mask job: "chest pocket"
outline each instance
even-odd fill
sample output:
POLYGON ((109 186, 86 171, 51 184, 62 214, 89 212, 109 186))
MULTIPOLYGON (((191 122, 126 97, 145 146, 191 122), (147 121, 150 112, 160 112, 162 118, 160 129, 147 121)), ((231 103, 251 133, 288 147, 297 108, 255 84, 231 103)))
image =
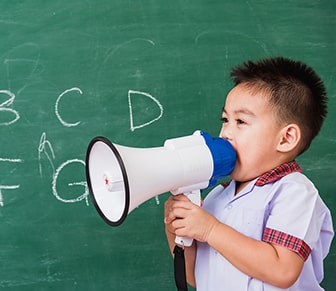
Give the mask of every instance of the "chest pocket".
POLYGON ((264 230, 265 220, 264 216, 265 214, 265 210, 263 209, 255 209, 245 208, 243 209, 242 218, 242 223, 240 231, 247 236, 251 237, 252 238, 260 240, 262 238, 263 228, 264 230))

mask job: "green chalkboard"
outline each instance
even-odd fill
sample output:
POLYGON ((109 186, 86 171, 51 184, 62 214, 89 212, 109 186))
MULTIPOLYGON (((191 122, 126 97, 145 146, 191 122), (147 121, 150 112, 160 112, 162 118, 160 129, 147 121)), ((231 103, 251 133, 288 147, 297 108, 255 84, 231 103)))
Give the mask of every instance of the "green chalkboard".
MULTIPOLYGON (((229 69, 245 60, 277 55, 299 59, 312 65, 325 81, 330 98, 329 115, 321 133, 307 153, 300 158, 304 171, 315 183, 332 212, 336 216, 336 134, 335 130, 336 94, 335 78, 336 72, 336 14, 335 1, 265 1, 177 0, 173 1, 127 0, 76 0, 33 1, 15 0, 0 2, 0 132, 1 136, 0 161, 0 290, 139 290, 175 290, 172 262, 164 236, 163 205, 168 193, 151 199, 133 211, 121 226, 113 228, 102 221, 88 196, 85 177, 85 154, 89 142, 94 136, 103 135, 116 143, 134 147, 161 146, 166 139, 191 134, 198 128, 217 136, 220 127, 219 116, 226 94, 232 85, 228 76, 229 69)), ((336 245, 334 244, 325 264, 324 288, 331 291, 336 284, 336 245)))

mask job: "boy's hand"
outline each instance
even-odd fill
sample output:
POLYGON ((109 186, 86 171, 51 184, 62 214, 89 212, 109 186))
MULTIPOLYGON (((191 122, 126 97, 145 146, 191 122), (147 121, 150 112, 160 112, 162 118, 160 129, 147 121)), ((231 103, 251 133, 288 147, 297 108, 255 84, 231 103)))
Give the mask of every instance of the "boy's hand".
POLYGON ((199 241, 206 242, 210 233, 215 225, 220 223, 215 217, 210 214, 200 207, 191 202, 185 195, 181 194, 179 195, 172 196, 165 202, 165 217, 164 221, 169 232, 173 233, 178 236, 185 237, 190 237, 195 239, 199 241))
MULTIPOLYGON (((170 233, 175 234, 175 231, 171 224, 172 222, 173 221, 169 218, 168 218, 170 215, 171 210, 172 212, 172 206, 174 202, 174 195, 172 195, 165 201, 164 210, 164 222, 166 225, 166 231, 167 229, 170 233)), ((184 194, 179 194, 182 195, 184 194)))

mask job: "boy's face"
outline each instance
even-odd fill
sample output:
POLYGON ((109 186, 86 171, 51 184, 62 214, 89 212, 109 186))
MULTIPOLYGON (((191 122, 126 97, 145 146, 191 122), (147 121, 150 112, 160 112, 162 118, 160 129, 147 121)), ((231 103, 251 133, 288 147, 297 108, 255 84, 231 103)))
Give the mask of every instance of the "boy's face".
POLYGON ((279 153, 277 150, 277 146, 281 140, 280 126, 276 121, 273 111, 268 101, 268 97, 264 92, 252 93, 244 84, 240 84, 232 89, 229 93, 222 113, 223 121, 220 137, 227 139, 233 146, 237 153, 237 161, 235 169, 231 175, 232 179, 241 182, 248 182, 259 176, 269 170, 281 164, 279 153))

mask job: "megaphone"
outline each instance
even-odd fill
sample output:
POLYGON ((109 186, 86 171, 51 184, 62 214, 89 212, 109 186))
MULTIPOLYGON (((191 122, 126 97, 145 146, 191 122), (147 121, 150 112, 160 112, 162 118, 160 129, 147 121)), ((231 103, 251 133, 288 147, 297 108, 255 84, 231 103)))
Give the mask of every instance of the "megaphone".
MULTIPOLYGON (((215 185, 218 180, 230 174, 234 169, 236 158, 236 154, 232 146, 227 140, 220 138, 212 138, 207 132, 197 131, 192 135, 166 140, 163 147, 145 148, 133 148, 115 144, 103 136, 94 137, 89 144, 86 156, 86 174, 88 189, 94 205, 99 214, 106 223, 112 226, 117 226, 121 224, 132 210, 144 202, 157 195, 169 192, 176 194, 185 193, 195 203, 200 205, 200 190, 215 185)), ((191 245, 192 239, 184 238, 177 238, 176 242, 186 246, 191 245)))

